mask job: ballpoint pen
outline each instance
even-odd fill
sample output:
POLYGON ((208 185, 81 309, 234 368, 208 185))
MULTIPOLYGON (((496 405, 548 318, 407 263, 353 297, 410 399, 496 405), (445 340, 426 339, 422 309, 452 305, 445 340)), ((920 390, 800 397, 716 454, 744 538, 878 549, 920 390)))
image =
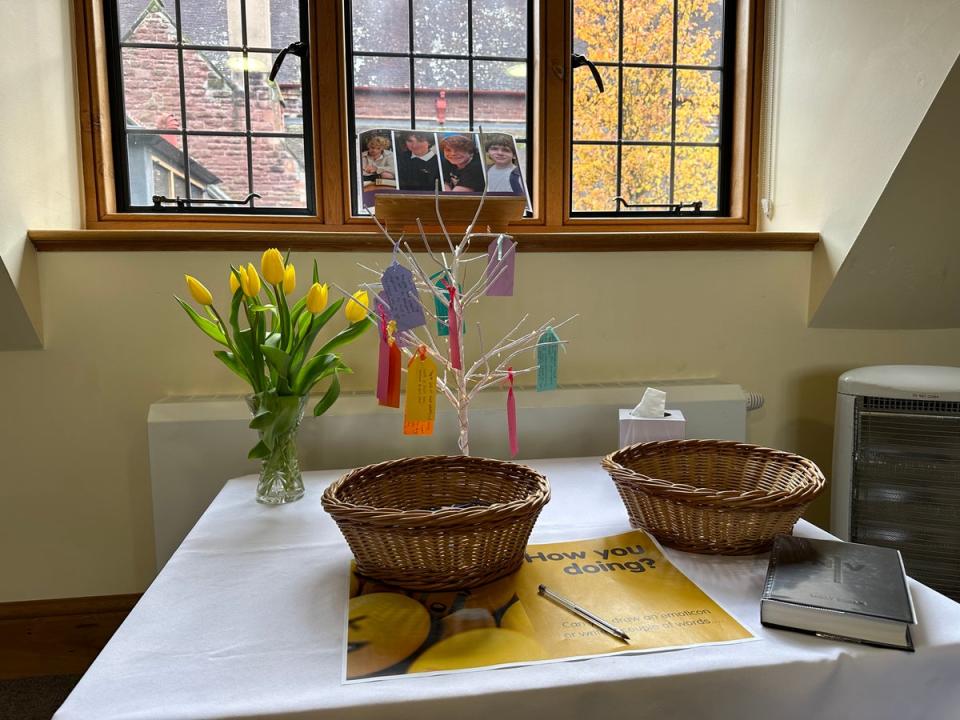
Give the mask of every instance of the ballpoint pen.
POLYGON ((563 597, 548 589, 544 584, 540 584, 538 590, 540 595, 544 596, 554 601, 563 607, 586 620, 596 627, 625 642, 629 642, 629 636, 623 631, 581 607, 563 597))

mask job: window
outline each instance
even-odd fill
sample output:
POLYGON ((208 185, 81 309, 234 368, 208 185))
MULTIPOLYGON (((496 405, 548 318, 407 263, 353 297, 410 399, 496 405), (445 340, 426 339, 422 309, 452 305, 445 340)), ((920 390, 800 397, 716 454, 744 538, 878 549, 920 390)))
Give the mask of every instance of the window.
POLYGON ((734 2, 719 0, 574 0, 572 31, 574 52, 592 62, 597 71, 583 67, 575 72, 572 99, 572 214, 582 216, 630 213, 663 214, 686 213, 724 215, 729 205, 725 180, 728 174, 732 95, 733 50, 735 43, 734 2))
POLYGON ((338 249, 376 230, 357 208, 357 136, 368 129, 388 127, 505 132, 515 135, 532 202, 532 214, 516 223, 514 233, 544 236, 541 247, 570 247, 564 233, 689 229, 745 231, 756 228, 757 85, 763 3, 758 0, 165 0, 77 0, 77 21, 83 163, 88 228, 311 230, 339 233, 338 249), (606 91, 599 93, 588 63, 593 63, 606 91), (269 74, 286 49, 275 80, 269 74))
POLYGON ((313 174, 310 143, 303 133, 304 117, 310 123, 310 103, 305 100, 299 57, 287 57, 273 80, 270 73, 282 49, 302 39, 306 16, 306 0, 248 0, 244 2, 211 2, 207 0, 110 0, 106 3, 112 124, 115 129, 113 141, 118 209, 185 212, 230 212, 311 213, 313 174), (153 173, 144 173, 153 161, 153 173))

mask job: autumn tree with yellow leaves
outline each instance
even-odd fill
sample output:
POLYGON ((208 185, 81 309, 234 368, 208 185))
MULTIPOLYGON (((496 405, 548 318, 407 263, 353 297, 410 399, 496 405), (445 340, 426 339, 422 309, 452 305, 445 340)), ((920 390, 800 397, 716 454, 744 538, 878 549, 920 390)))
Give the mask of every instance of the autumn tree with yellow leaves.
POLYGON ((716 0, 677 0, 677 34, 676 65, 697 68, 635 67, 629 64, 674 65, 674 0, 574 0, 574 51, 597 63, 606 91, 600 93, 587 67, 574 71, 573 130, 573 211, 613 211, 617 187, 617 140, 664 144, 622 145, 620 193, 628 203, 672 203, 702 201, 704 210, 716 209, 719 166, 720 70, 710 70, 722 64, 721 39, 723 3, 716 0), (709 146, 670 146, 671 139, 678 143, 705 143, 709 146), (620 3, 623 7, 622 27, 623 49, 620 57, 620 3), (603 141, 611 144, 576 144, 580 141, 603 141), (675 136, 670 132, 675 104, 675 136), (671 196, 671 164, 674 169, 671 196))

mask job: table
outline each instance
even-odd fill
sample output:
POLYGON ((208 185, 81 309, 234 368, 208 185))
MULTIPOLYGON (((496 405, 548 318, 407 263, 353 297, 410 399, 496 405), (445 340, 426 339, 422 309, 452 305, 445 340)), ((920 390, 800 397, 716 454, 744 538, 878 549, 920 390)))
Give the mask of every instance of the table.
MULTIPOLYGON (((922 585, 910 582, 920 624, 914 628, 915 654, 833 641, 760 626, 759 601, 767 557, 709 557, 668 550, 669 559, 761 638, 756 642, 429 677, 411 677, 348 685, 340 685, 349 549, 319 501, 323 490, 339 472, 305 473, 307 495, 302 501, 275 509, 255 503, 255 476, 229 481, 63 705, 54 720, 164 720, 222 718, 454 719, 523 717, 551 720, 621 716, 633 718, 852 718, 960 718, 960 605, 922 585)), ((596 458, 530 461, 550 478, 553 494, 534 531, 533 542, 595 537, 630 529, 614 486, 596 458)), ((796 533, 812 537, 831 537, 802 520, 796 533)))

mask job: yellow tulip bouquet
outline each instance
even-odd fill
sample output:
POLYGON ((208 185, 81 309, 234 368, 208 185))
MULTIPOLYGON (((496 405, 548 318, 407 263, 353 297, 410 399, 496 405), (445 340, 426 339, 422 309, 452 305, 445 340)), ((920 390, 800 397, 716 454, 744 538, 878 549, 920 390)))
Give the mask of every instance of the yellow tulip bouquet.
POLYGON ((249 426, 259 432, 259 442, 249 451, 248 458, 263 460, 257 494, 258 501, 270 504, 279 504, 299 499, 303 494, 303 485, 296 453, 295 437, 309 393, 322 379, 331 378, 329 386, 312 410, 315 416, 324 414, 340 395, 339 373, 353 372, 333 350, 354 340, 375 324, 367 317, 368 297, 365 291, 358 291, 347 301, 343 311, 349 324, 311 355, 311 350, 320 332, 346 302, 341 298, 328 306, 328 285, 320 283, 317 262, 313 267, 313 282, 306 294, 291 306, 289 299, 296 287, 296 268, 275 247, 263 252, 261 267, 263 281, 253 265, 231 267, 229 281, 232 294, 229 318, 226 323, 214 306, 212 293, 196 278, 186 274, 186 283, 193 300, 203 308, 203 316, 181 298, 175 298, 197 327, 225 349, 215 351, 214 356, 251 386, 252 395, 247 398, 253 417, 249 426))

